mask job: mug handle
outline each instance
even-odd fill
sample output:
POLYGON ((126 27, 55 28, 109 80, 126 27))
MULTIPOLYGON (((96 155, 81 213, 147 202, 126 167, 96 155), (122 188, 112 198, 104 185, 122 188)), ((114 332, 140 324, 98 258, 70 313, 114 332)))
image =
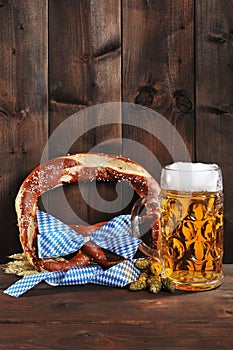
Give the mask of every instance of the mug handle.
POLYGON ((159 258, 159 257, 161 230, 160 220, 161 214, 160 206, 158 197, 142 197, 137 200, 134 204, 132 208, 131 215, 131 221, 132 235, 135 237, 140 238, 141 242, 139 246, 139 250, 146 256, 159 258), (149 231, 150 235, 150 242, 148 246, 141 238, 149 231))

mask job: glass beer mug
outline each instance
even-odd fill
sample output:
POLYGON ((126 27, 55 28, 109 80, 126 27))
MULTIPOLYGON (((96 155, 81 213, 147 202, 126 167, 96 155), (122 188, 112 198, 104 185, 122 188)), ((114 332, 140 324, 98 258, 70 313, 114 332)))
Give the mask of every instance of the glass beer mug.
POLYGON ((223 186, 221 169, 216 164, 186 163, 179 162, 163 167, 161 175, 161 191, 158 198, 151 197, 139 199, 135 204, 132 210, 132 229, 133 235, 142 237, 149 226, 152 239, 150 244, 143 239, 140 249, 145 255, 157 257, 161 261, 163 276, 171 278, 175 283, 177 289, 190 291, 207 290, 215 288, 222 284, 223 278, 222 266, 223 250, 223 186), (156 238, 153 233, 160 224, 159 233, 156 238), (147 229, 143 228, 143 222, 147 222, 147 229), (150 217, 154 217, 154 221, 151 225, 150 217))

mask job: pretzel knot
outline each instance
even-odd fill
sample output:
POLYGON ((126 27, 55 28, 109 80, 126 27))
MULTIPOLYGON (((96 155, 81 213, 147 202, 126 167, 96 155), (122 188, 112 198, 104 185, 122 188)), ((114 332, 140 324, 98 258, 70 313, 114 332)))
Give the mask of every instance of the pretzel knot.
MULTIPOLYGON (((125 259, 100 247, 89 241, 79 250, 75 256, 70 259, 59 260, 50 258, 39 258, 37 243, 38 228, 36 215, 38 198, 44 193, 60 185, 83 181, 90 181, 94 179, 98 181, 111 181, 115 180, 128 182, 140 197, 149 196, 157 196, 160 190, 158 183, 142 166, 135 162, 124 157, 94 153, 76 153, 78 154, 69 155, 52 159, 40 165, 31 172, 22 184, 16 198, 16 210, 20 235, 20 241, 28 261, 32 265, 39 271, 49 271, 68 270, 72 267, 89 265, 90 259, 92 259, 105 267, 109 267, 124 260, 125 259)), ((80 233, 90 234, 104 223, 98 223, 90 226, 78 226, 80 233)))

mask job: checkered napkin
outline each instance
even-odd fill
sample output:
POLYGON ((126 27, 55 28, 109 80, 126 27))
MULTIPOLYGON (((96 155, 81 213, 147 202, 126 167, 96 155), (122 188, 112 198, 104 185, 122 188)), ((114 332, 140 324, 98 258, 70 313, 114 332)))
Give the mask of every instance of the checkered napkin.
POLYGON ((139 240, 131 235, 131 220, 130 215, 121 215, 114 218, 98 229, 89 236, 85 238, 56 218, 42 211, 37 210, 37 216, 39 232, 38 239, 38 253, 40 258, 49 258, 63 256, 73 253, 80 249, 89 240, 101 247, 109 250, 119 255, 129 259, 133 257, 137 249, 140 242, 139 240))
POLYGON ((103 270, 102 267, 98 266, 74 267, 67 271, 60 271, 41 273, 30 275, 23 278, 19 280, 4 291, 4 293, 15 297, 18 297, 41 282, 44 281, 52 286, 79 285, 88 283, 92 283, 106 286, 115 287, 123 287, 135 280, 139 277, 140 271, 134 266, 133 261, 127 260, 112 267, 107 270, 103 270))
MULTIPOLYGON (((101 266, 96 266, 74 267, 67 271, 60 271, 40 273, 27 276, 21 279, 4 291, 4 293, 17 297, 21 295, 42 281, 54 286, 67 285, 73 285, 91 283, 114 287, 122 287, 137 279, 139 275, 139 270, 135 268, 133 261, 133 257, 136 252, 141 241, 137 238, 132 237, 130 227, 130 215, 122 215, 113 219, 91 234, 88 238, 103 248, 105 248, 128 259, 104 271, 101 266)), ((37 215, 39 232, 38 239, 38 251, 40 257, 53 257, 65 255, 78 250, 88 240, 86 239, 57 219, 46 213, 38 211, 37 215), (49 239, 49 244, 46 243, 49 239)))

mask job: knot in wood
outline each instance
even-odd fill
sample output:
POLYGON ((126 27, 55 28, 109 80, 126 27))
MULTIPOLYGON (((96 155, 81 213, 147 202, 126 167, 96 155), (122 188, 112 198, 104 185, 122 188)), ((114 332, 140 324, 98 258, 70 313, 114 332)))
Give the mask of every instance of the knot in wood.
POLYGON ((17 28, 18 28, 18 29, 23 31, 24 30, 24 26, 21 22, 17 28))
POLYGON ((13 112, 13 117, 17 118, 19 120, 17 121, 21 121, 23 120, 27 117, 28 113, 28 111, 23 109, 24 110, 17 110, 13 112))
POLYGON ((187 113, 191 111, 193 107, 193 104, 189 97, 182 91, 176 91, 173 95, 173 96, 175 99, 177 108, 183 113, 187 113))
POLYGON ((208 36, 208 41, 212 42, 216 44, 222 44, 226 42, 226 38, 224 34, 222 35, 223 34, 209 33, 208 36))
POLYGON ((156 90, 151 86, 142 86, 138 87, 138 93, 134 100, 135 104, 138 104, 144 106, 149 107, 152 105, 154 98, 155 93, 156 95, 156 90))
POLYGON ((88 53, 84 53, 83 55, 79 56, 79 59, 83 62, 88 63, 90 58, 88 53))
POLYGON ((2 117, 7 120, 9 117, 8 111, 7 113, 3 108, 2 110, 0 107, 0 117, 2 117))

